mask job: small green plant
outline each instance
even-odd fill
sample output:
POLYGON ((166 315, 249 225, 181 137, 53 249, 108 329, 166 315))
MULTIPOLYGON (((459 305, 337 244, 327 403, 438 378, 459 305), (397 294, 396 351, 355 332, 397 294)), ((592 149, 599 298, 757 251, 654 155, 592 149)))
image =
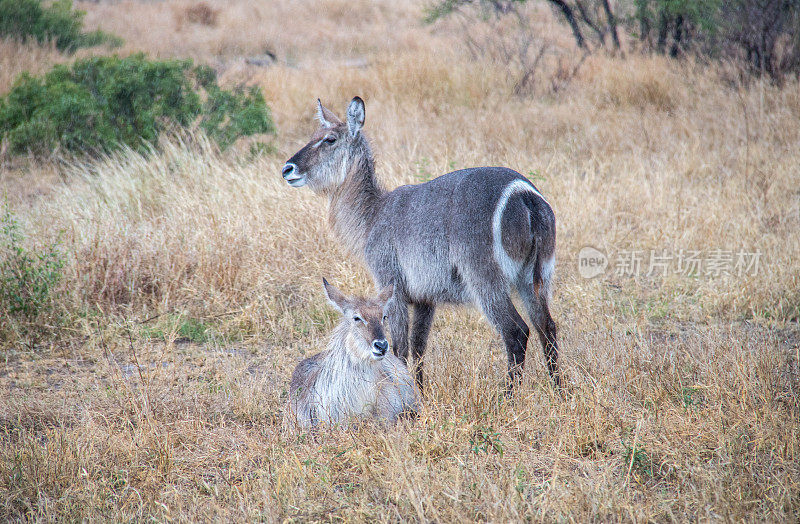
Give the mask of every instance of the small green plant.
POLYGON ((527 176, 528 179, 533 183, 540 182, 544 182, 547 180, 545 176, 541 175, 539 171, 537 170, 529 170, 527 176))
POLYGON ((427 157, 422 157, 417 163, 417 172, 416 179, 421 183, 427 182, 432 179, 432 174, 430 171, 430 161, 427 157))
POLYGON ((198 343, 203 343, 209 340, 210 336, 210 329, 200 320, 192 318, 185 318, 178 326, 177 335, 182 339, 198 343))
POLYGON ((625 451, 623 455, 624 462, 626 467, 626 471, 632 471, 638 474, 649 477, 653 475, 653 461, 649 455, 640 444, 634 442, 633 446, 625 445, 625 451))
POLYGON ((473 430, 473 434, 470 440, 471 448, 474 454, 485 453, 497 453, 502 457, 504 450, 503 446, 500 440, 500 434, 490 426, 486 427, 481 425, 476 425, 473 430))
POLYGON ((700 388, 694 387, 682 387, 682 401, 684 408, 688 409, 694 406, 699 405, 702 401, 702 392, 700 388))
POLYGON ((59 0, 44 6, 41 0, 0 0, 0 36, 10 37, 25 41, 31 39, 43 43, 51 40, 60 51, 72 52, 79 48, 108 44, 117 47, 123 43, 120 38, 101 31, 97 31, 86 33, 82 32, 84 12, 73 8, 71 0, 59 0))
POLYGON ((177 315, 166 317, 166 323, 155 327, 145 327, 143 330, 143 335, 149 338, 160 339, 166 339, 172 334, 176 335, 175 341, 191 342, 201 344, 209 341, 212 337, 213 333, 213 329, 201 320, 194 318, 177 315))
POLYGON ((519 495, 523 495, 524 493, 529 487, 528 477, 523 467, 519 463, 515 469, 515 476, 516 480, 515 489, 519 495))
MULTIPOLYGON (((17 220, 6 202, 0 220, 0 329, 1 334, 13 324, 32 324, 42 315, 50 311, 56 288, 61 278, 64 259, 56 244, 45 245, 31 251, 23 245, 24 238, 17 220)), ((24 327, 20 330, 26 333, 30 331, 29 327, 24 327)))
POLYGON ((269 109, 259 90, 255 88, 227 91, 218 87, 215 71, 206 66, 194 66, 191 60, 152 61, 140 54, 127 57, 95 57, 79 60, 70 66, 57 65, 41 79, 23 73, 6 97, 0 99, 0 132, 14 154, 30 152, 41 156, 59 148, 74 154, 108 152, 124 145, 141 151, 156 142, 162 132, 172 127, 198 125, 223 148, 229 147, 239 136, 273 132, 274 128, 269 109))

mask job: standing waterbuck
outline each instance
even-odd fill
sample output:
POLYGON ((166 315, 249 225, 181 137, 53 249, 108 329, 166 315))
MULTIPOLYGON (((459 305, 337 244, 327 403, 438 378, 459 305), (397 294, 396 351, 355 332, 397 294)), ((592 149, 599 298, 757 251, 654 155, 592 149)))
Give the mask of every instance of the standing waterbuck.
POLYGON ((296 368, 291 378, 289 407, 290 421, 301 427, 311 427, 321 423, 347 423, 348 419, 356 417, 375 418, 387 423, 394 423, 401 414, 415 412, 418 406, 417 394, 407 368, 395 355, 386 352, 389 348, 382 325, 387 319, 387 306, 393 294, 393 285, 386 286, 375 299, 353 298, 347 297, 323 279, 327 299, 344 315, 335 329, 326 350, 302 361, 296 368))
POLYGON ((396 298, 391 303, 390 330, 396 355, 406 362, 410 348, 416 367, 418 384, 423 387, 422 359, 437 303, 474 303, 501 334, 507 350, 511 388, 521 376, 530 329, 513 305, 510 292, 516 288, 539 336, 549 372, 557 387, 560 383, 555 323, 548 310, 555 262, 555 216, 549 204, 531 182, 511 169, 500 167, 478 167, 451 172, 423 184, 402 186, 387 192, 376 179, 373 155, 362 130, 366 112, 362 98, 355 97, 349 105, 344 123, 318 101, 317 115, 320 126, 309 142, 285 163, 281 176, 293 187, 307 187, 330 198, 330 224, 351 252, 363 258, 379 288, 394 281, 396 298), (414 311, 409 345, 409 305, 414 311))

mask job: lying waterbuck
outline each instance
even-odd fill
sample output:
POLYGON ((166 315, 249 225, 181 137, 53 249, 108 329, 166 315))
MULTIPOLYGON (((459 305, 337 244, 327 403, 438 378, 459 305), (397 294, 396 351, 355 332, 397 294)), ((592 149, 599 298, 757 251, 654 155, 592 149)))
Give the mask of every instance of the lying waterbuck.
POLYGON ((330 222, 338 235, 351 251, 364 259, 378 287, 394 282, 395 296, 390 309, 390 330, 396 355, 406 361, 409 351, 409 304, 414 309, 410 346, 417 370, 417 381, 422 388, 422 359, 437 303, 474 303, 503 337, 508 355, 510 386, 521 376, 530 330, 515 308, 509 292, 516 288, 539 335, 550 375, 558 387, 560 383, 555 324, 548 311, 555 260, 555 218, 551 207, 531 182, 513 170, 500 167, 469 168, 448 173, 423 184, 403 186, 386 192, 376 179, 373 155, 362 130, 365 118, 364 102, 356 96, 347 109, 347 122, 343 122, 318 101, 319 128, 308 143, 287 161, 282 170, 283 178, 293 187, 306 186, 330 198, 330 222))
POLYGON ((343 314, 343 318, 334 331, 326 350, 302 361, 293 372, 290 385, 289 420, 300 427, 310 427, 322 423, 347 423, 348 419, 355 417, 375 418, 393 424, 401 414, 416 412, 418 401, 412 378, 403 362, 388 351, 389 347, 382 327, 387 318, 387 305, 393 295, 393 285, 386 286, 375 299, 349 298, 323 279, 327 299, 343 314))

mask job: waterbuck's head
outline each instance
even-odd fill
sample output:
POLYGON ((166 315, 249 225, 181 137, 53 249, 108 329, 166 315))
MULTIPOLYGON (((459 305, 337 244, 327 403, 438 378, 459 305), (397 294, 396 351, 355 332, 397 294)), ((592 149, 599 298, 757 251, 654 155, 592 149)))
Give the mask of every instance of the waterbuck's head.
POLYGON ((342 323, 347 326, 347 347, 354 357, 365 360, 373 359, 378 361, 384 357, 389 348, 389 344, 385 336, 384 325, 387 319, 387 304, 393 295, 394 286, 390 285, 382 289, 375 298, 347 297, 336 288, 323 279, 324 288, 328 299, 344 316, 342 323))
POLYGON ((318 100, 317 116, 320 126, 308 143, 286 162, 282 170, 282 177, 293 187, 307 186, 317 192, 327 192, 335 189, 343 183, 352 164, 368 147, 361 133, 365 118, 365 108, 363 100, 356 96, 350 103, 347 112, 347 121, 343 122, 318 100))

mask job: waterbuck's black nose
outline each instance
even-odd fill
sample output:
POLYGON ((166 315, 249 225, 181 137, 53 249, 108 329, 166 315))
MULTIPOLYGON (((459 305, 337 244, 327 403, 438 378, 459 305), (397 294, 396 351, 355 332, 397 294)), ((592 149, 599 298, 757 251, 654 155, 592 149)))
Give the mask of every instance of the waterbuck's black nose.
POLYGON ((389 345, 387 339, 382 339, 380 340, 374 340, 372 344, 375 350, 382 355, 385 354, 388 349, 389 345))
POLYGON ((295 169, 295 164, 291 163, 286 163, 282 169, 282 176, 285 178, 292 173, 295 169))

